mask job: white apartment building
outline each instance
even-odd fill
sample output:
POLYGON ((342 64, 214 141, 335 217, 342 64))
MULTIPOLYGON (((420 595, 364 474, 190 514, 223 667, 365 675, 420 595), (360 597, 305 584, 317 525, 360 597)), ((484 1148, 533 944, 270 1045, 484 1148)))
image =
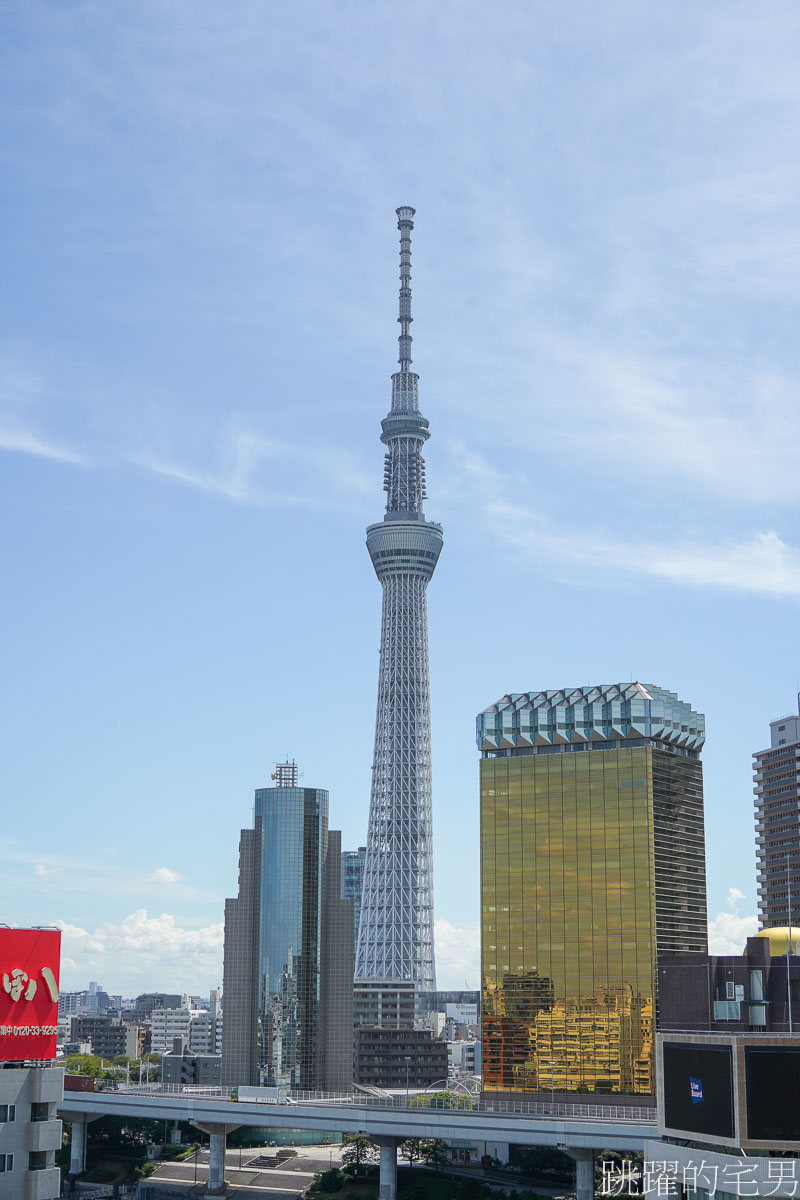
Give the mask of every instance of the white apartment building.
POLYGON ((481 1073, 481 1064, 480 1043, 476 1041, 451 1041, 447 1043, 448 1055, 448 1074, 457 1077, 472 1076, 481 1073))
POLYGON ((222 1038, 222 1014, 202 1011, 194 1013, 190 1022, 189 1048, 193 1054, 221 1054, 222 1038))
POLYGON ((162 1054, 172 1051, 174 1037, 183 1037, 191 1052, 197 1054, 221 1054, 222 1020, 221 1014, 215 1016, 206 1010, 184 1007, 179 1008, 154 1009, 151 1018, 151 1052, 162 1054))

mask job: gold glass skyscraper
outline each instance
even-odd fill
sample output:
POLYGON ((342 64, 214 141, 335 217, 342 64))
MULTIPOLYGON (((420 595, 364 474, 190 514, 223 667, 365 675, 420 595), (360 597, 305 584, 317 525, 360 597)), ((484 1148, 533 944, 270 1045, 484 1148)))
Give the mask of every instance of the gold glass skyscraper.
POLYGON ((634 683, 507 696, 478 716, 478 742, 481 753, 481 871, 484 1088, 490 1091, 568 1092, 643 1095, 654 1093, 653 1040, 657 1001, 657 954, 669 950, 707 951, 701 748, 704 740, 704 719, 675 695, 654 686, 634 683))

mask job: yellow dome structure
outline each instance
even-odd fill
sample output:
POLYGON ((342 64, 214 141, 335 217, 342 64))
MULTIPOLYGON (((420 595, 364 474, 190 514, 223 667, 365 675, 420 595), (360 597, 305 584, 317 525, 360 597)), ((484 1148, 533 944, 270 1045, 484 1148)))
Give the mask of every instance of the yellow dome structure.
POLYGON ((755 936, 768 939, 770 944, 770 956, 782 956, 787 954, 787 940, 791 940, 791 952, 795 954, 798 952, 798 943, 800 943, 800 928, 793 926, 791 927, 775 927, 762 930, 755 936))

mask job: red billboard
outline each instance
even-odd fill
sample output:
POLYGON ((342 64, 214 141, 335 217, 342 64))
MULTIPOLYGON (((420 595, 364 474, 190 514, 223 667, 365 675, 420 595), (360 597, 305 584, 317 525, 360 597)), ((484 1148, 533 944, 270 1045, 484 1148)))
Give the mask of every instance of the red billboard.
POLYGON ((52 1059, 56 1054, 61 931, 49 929, 20 929, 0 928, 0 1061, 12 1061, 52 1059))

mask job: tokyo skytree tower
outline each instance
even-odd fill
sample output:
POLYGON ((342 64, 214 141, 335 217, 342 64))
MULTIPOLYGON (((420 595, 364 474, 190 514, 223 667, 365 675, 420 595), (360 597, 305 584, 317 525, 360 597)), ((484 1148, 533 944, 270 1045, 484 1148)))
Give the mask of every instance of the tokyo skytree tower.
POLYGON ((382 624, 373 771, 368 834, 355 969, 356 980, 391 980, 415 983, 417 991, 435 990, 433 930, 431 758, 429 674, 426 592, 442 547, 442 528, 424 518, 425 470, 422 448, 429 435, 429 423, 419 412, 418 375, 411 371, 411 234, 415 209, 401 206, 397 211, 400 234, 399 371, 392 376, 391 412, 383 419, 381 439, 386 446, 384 480, 387 502, 384 520, 367 528, 367 547, 383 591, 382 624))

